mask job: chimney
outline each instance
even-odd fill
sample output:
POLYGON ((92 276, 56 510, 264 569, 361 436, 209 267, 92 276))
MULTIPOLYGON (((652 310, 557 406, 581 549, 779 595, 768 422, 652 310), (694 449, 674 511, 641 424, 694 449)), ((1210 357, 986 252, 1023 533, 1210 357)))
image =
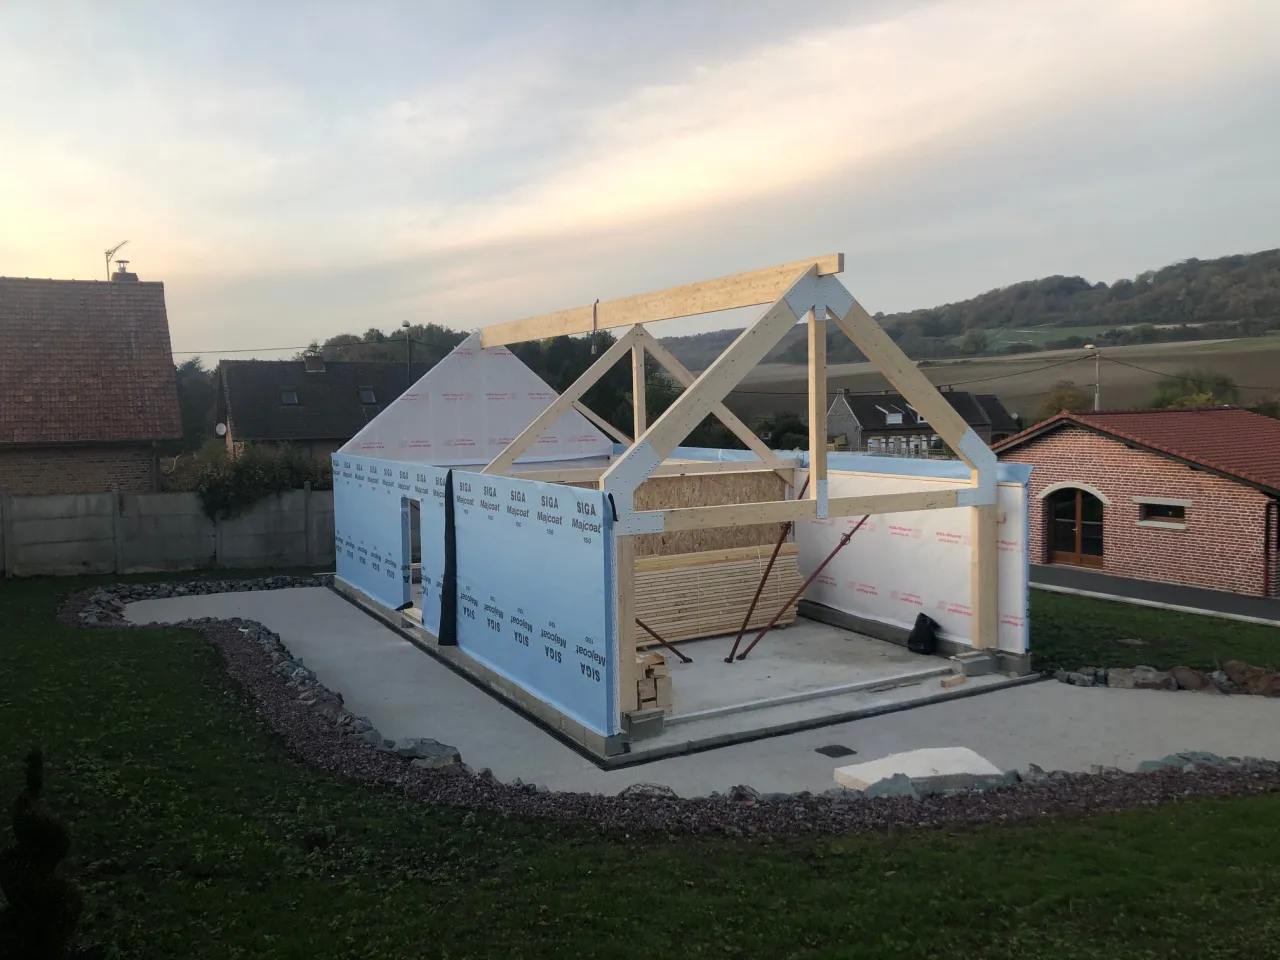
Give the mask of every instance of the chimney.
POLYGON ((304 355, 305 372, 310 373, 323 373, 325 370, 325 364, 323 356, 319 353, 313 352, 309 352, 304 355))
POLYGON ((129 260, 116 260, 117 271, 111 275, 111 282, 137 282, 138 278, 137 274, 126 270, 129 260))

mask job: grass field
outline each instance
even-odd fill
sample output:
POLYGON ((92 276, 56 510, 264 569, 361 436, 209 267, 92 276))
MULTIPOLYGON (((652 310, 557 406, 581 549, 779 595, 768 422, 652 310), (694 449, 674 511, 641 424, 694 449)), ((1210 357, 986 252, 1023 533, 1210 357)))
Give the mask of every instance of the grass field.
MULTIPOLYGON (((71 869, 86 891, 85 938, 107 944, 113 957, 175 958, 484 957, 751 957, 1203 958, 1272 955, 1280 934, 1280 797, 1197 802, 1067 822, 780 842, 642 838, 423 807, 391 793, 332 779, 290 760, 258 722, 200 636, 180 629, 73 630, 55 623, 54 611, 63 594, 91 580, 0 581, 0 796, 16 793, 21 755, 34 737, 46 748, 48 803, 72 830, 71 869)), ((1228 653, 1234 632, 1153 610, 1117 624, 1112 604, 1036 594, 1032 635, 1060 657, 1096 655, 1086 645, 1136 633, 1173 644, 1203 640, 1228 653), (1079 623, 1088 639, 1071 640, 1079 623)))
MULTIPOLYGON (((1271 336, 1227 341, 1199 341, 1104 348, 1101 372, 1103 409, 1144 407, 1149 401, 1161 377, 1192 367, 1229 374, 1242 388, 1242 401, 1252 403, 1279 395, 1280 337, 1271 336)), ((1094 360, 1083 350, 1057 350, 1021 355, 940 361, 921 367, 933 383, 998 396, 1011 411, 1029 415, 1052 385, 1067 379, 1091 394, 1094 381, 1094 360)), ((771 364, 755 368, 726 402, 739 415, 747 419, 785 412, 804 414, 807 409, 807 368, 796 365, 771 364)), ((868 363, 832 365, 829 372, 829 390, 877 391, 891 388, 885 379, 868 363)))
MULTIPOLYGON (((987 331, 989 338, 989 349, 994 352, 1006 346, 1017 343, 1030 343, 1042 348, 1049 342, 1060 340, 1070 336, 1091 337, 1108 330, 1114 329, 1113 325, 1058 327, 1044 326, 1025 328, 999 328, 987 331)), ((956 337, 954 342, 959 343, 964 337, 956 337)))

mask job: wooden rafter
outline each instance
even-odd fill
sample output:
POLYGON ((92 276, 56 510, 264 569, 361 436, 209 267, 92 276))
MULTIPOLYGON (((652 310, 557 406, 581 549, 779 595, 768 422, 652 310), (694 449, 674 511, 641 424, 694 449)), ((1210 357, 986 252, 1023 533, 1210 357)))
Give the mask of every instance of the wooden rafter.
MULTIPOLYGON (((764 357, 798 321, 797 315, 784 297, 780 297, 762 317, 744 331, 675 401, 636 441, 635 445, 605 473, 604 479, 606 486, 639 455, 660 462, 670 454, 748 372, 758 364, 764 357)), ((816 273, 816 267, 810 264, 799 277, 794 277, 788 290, 801 280, 816 273)))
POLYGON ((798 274, 813 265, 821 277, 843 271, 843 254, 831 254, 810 259, 552 313, 487 327, 481 331, 482 345, 486 348, 548 337, 588 333, 593 331, 769 303, 773 302, 789 289, 798 274))
POLYGON ((970 427, 928 379, 854 298, 850 309, 842 316, 832 312, 832 318, 840 328, 901 394, 906 402, 916 409, 936 432, 971 468, 976 467, 961 449, 970 427))
POLYGON ((572 405, 574 409, 616 441, 626 446, 630 446, 633 440, 602 417, 601 417, 580 401, 574 401, 572 405))
POLYGON ((634 333, 628 332, 618 340, 562 394, 541 413, 480 472, 485 474, 500 475, 507 473, 518 457, 537 441, 542 433, 568 412, 584 393, 607 373, 633 347, 634 333))
MULTIPOLYGON (((783 469, 783 463, 774 451, 766 444, 742 421, 725 406, 722 401, 712 406, 712 414, 764 462, 771 465, 776 469, 783 469)), ((686 368, 655 338, 642 327, 636 331, 647 351, 670 376, 686 390, 698 378, 686 368)))

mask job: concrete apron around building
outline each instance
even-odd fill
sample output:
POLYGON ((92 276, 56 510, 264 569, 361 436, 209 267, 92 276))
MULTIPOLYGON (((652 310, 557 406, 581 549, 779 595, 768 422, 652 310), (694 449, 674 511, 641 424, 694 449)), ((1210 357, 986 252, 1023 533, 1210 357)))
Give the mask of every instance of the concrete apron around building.
POLYGON ((684 796, 706 795, 744 782, 763 792, 823 791, 835 787, 835 768, 920 748, 957 746, 970 748, 1005 771, 1035 763, 1047 769, 1086 771, 1094 764, 1133 769, 1142 761, 1189 749, 1224 755, 1280 756, 1280 701, 1254 697, 1210 697, 1197 694, 1073 687, 1057 683, 1033 683, 805 729, 693 753, 677 751, 649 763, 606 769, 555 737, 330 590, 305 588, 178 597, 130 603, 125 615, 133 623, 172 622, 201 617, 239 617, 264 623, 330 689, 342 693, 348 710, 368 717, 387 738, 429 737, 454 745, 473 769, 490 768, 500 780, 534 782, 554 790, 615 793, 634 783, 662 783, 684 796))
MULTIPOLYGON (((668 653, 676 713, 647 721, 642 734, 635 727, 606 739, 454 646, 443 646, 422 626, 414 609, 393 610, 340 580, 334 580, 334 591, 504 702, 550 734, 561 739, 599 765, 610 768, 651 762, 665 757, 701 751, 977 694, 1039 678, 1026 675, 1027 657, 1005 659, 992 655, 988 663, 966 666, 948 657, 911 655, 905 648, 905 630, 898 644, 845 630, 847 617, 834 618, 826 608, 811 607, 822 621, 799 616, 794 624, 766 637, 746 660, 724 663, 735 638, 729 635, 678 644, 695 661, 687 665, 668 653), (962 672, 972 673, 961 686, 943 686, 942 681, 962 672), (1010 676, 994 672, 1012 666, 1022 670, 1010 676)), ((741 650, 747 646, 755 632, 746 635, 741 650)))

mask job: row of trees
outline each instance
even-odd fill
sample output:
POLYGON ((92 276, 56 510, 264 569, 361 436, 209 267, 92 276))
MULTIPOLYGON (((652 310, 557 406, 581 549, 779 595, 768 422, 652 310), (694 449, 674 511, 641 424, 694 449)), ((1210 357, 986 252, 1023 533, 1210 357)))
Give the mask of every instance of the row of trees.
MULTIPOLYGON (((1280 249, 1203 261, 1193 258, 1111 283, 1092 283, 1079 276, 1053 276, 998 288, 961 302, 876 317, 905 353, 917 359, 1082 347, 1087 340, 1067 328, 1096 327, 1088 341, 1108 345, 1255 336, 1280 328, 1280 249), (1008 342, 1012 337, 998 337, 1000 331, 1037 328, 1043 333, 1032 342, 1008 342)), ((739 331, 716 331, 664 340, 675 355, 692 368, 703 369, 739 331)), ((803 330, 798 328, 778 345, 765 362, 805 362, 803 330)), ((830 339, 827 353, 834 362, 850 362, 864 359, 847 339, 841 336, 830 339)))

